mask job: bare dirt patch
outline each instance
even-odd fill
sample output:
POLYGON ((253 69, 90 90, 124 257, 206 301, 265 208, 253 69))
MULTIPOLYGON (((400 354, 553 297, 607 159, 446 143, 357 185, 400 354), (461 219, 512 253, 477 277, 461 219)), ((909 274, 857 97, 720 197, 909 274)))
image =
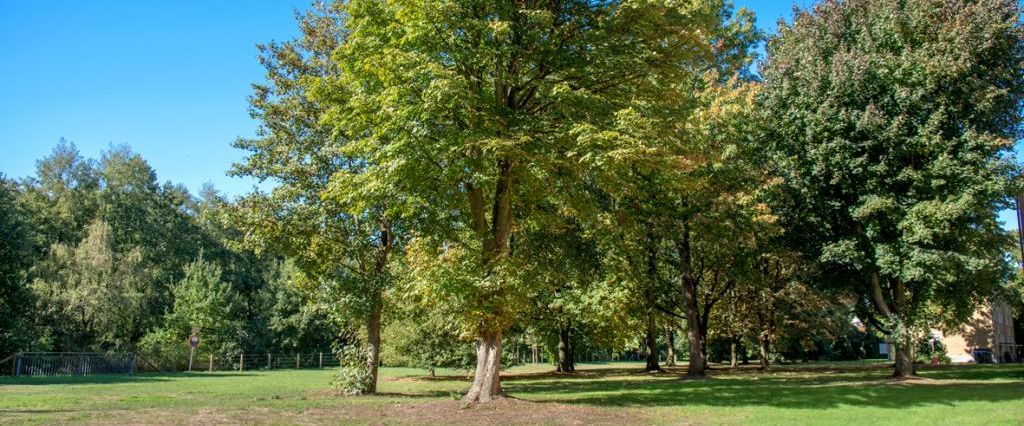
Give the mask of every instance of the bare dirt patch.
POLYGON ((645 423, 646 416, 635 410, 612 410, 598 407, 527 401, 510 398, 504 398, 487 403, 464 406, 461 401, 453 400, 401 403, 375 407, 357 406, 343 406, 311 410, 302 413, 303 423, 338 423, 357 419, 372 424, 406 424, 507 425, 615 425, 645 423))
POLYGON ((590 406, 528 401, 511 398, 503 398, 488 403, 465 406, 459 400, 425 401, 411 399, 407 402, 381 401, 357 401, 324 407, 294 410, 268 409, 257 404, 244 410, 211 408, 207 407, 193 410, 146 409, 134 410, 114 410, 89 413, 70 422, 109 425, 167 425, 264 424, 292 424, 311 425, 334 424, 399 425, 600 425, 647 424, 651 419, 638 409, 612 409, 590 406))
POLYGON ((589 406, 534 402, 508 398, 503 398, 489 403, 463 406, 461 401, 439 401, 417 404, 394 406, 391 410, 396 417, 427 423, 488 424, 545 424, 568 425, 623 424, 637 422, 639 414, 622 410, 615 411, 589 406))

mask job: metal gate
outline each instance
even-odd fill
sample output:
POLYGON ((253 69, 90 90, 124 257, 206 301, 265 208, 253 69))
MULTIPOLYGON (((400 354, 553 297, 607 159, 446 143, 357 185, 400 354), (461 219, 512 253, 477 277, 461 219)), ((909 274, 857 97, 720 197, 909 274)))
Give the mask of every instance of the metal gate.
POLYGON ((12 375, 16 377, 29 376, 43 377, 52 376, 67 376, 105 374, 134 374, 135 368, 135 357, 133 353, 93 353, 71 352, 25 352, 14 355, 13 362, 12 375))

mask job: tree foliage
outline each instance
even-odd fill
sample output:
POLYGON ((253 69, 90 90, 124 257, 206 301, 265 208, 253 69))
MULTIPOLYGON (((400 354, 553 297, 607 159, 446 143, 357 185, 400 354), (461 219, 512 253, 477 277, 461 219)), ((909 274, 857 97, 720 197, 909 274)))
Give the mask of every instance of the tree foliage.
POLYGON ((1008 269, 1002 252, 1006 240, 994 213, 1007 207, 1015 165, 1009 154, 1021 131, 1021 107, 1024 96, 1024 39, 1015 1, 933 1, 827 0, 797 15, 792 25, 784 25, 768 47, 768 58, 761 70, 765 82, 758 109, 765 116, 766 136, 795 199, 789 228, 806 230, 801 239, 808 255, 825 265, 825 273, 846 283, 871 302, 874 313, 902 346, 896 374, 912 374, 908 352, 912 330, 920 329, 921 312, 930 304, 938 304, 948 318, 961 322, 972 313, 979 300, 989 296, 1008 269))
POLYGON ((75 248, 58 243, 51 248, 47 258, 38 264, 32 287, 37 303, 36 311, 46 318, 47 326, 42 344, 58 350, 71 351, 95 350, 100 351, 129 349, 141 337, 139 333, 153 322, 147 307, 154 291, 150 278, 152 271, 143 265, 141 252, 137 247, 124 252, 114 252, 112 230, 106 222, 98 219, 88 227, 86 237, 75 248))
POLYGON ((31 293, 29 292, 27 272, 33 260, 32 242, 33 230, 28 219, 28 214, 17 201, 18 191, 13 182, 0 175, 0 235, 4 235, 0 240, 0 312, 4 313, 0 318, 0 354, 10 353, 23 346, 30 335, 28 331, 30 327, 29 314, 33 312, 31 293))

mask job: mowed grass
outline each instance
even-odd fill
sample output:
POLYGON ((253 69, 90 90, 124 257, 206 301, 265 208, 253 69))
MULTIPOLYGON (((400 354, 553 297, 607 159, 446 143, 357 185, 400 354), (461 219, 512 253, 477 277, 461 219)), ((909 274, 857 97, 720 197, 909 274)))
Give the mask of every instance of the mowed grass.
POLYGON ((1024 424, 1024 365, 921 368, 920 379, 893 381, 885 364, 807 364, 762 372, 750 368, 713 370, 711 380, 682 381, 680 368, 657 374, 640 373, 640 364, 581 365, 578 375, 557 375, 546 364, 511 368, 502 383, 509 397, 496 403, 465 407, 457 400, 470 383, 465 372, 441 371, 439 377, 427 378, 420 369, 383 368, 379 396, 341 397, 330 389, 331 370, 290 370, 235 373, 152 374, 54 378, 0 378, 0 423, 57 424, 82 423, 127 424, 207 424, 211 423, 310 424, 810 424, 921 425, 1024 424))

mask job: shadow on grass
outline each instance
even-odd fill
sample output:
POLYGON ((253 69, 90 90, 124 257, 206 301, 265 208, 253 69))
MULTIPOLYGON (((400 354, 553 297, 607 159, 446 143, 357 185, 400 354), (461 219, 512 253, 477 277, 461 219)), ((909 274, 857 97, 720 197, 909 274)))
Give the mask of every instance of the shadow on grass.
POLYGON ((233 377, 251 377, 255 375, 250 373, 182 373, 144 373, 133 375, 90 375, 82 376, 24 377, 0 377, 0 386, 16 385, 20 386, 83 384, 108 384, 131 383, 160 382, 183 378, 198 379, 233 377))
POLYGON ((758 374, 754 373, 727 375, 704 381, 684 381, 674 374, 653 375, 648 378, 624 377, 613 372, 586 376, 531 380, 511 380, 504 386, 510 394, 526 400, 613 407, 672 406, 764 406, 801 409, 818 409, 851 406, 890 408, 903 408, 925 405, 941 405, 954 406, 961 402, 978 401, 995 402, 1024 401, 1024 381, 977 383, 997 379, 1020 379, 1024 369, 1009 367, 994 369, 971 367, 948 367, 923 372, 923 379, 900 381, 888 379, 887 369, 873 372, 843 371, 839 374, 813 372, 795 375, 785 371, 758 374))
POLYGON ((998 365, 990 364, 988 365, 973 365, 951 366, 927 367, 919 367, 917 373, 922 376, 933 379, 946 380, 996 380, 1000 379, 1019 380, 1024 380, 1024 364, 998 365))

